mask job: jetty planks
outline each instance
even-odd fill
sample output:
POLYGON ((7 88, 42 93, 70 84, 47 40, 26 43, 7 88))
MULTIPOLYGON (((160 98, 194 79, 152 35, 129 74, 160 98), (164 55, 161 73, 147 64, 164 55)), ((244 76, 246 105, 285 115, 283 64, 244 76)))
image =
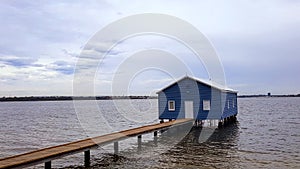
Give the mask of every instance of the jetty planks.
POLYGON ((130 137, 141 135, 147 133, 153 132, 164 128, 182 124, 187 123, 192 121, 192 119, 179 119, 173 121, 145 126, 113 133, 86 139, 68 143, 56 146, 46 148, 22 154, 4 158, 0 159, 0 169, 15 168, 25 167, 34 165, 46 162, 66 156, 77 153, 85 151, 103 145, 107 144, 130 137))

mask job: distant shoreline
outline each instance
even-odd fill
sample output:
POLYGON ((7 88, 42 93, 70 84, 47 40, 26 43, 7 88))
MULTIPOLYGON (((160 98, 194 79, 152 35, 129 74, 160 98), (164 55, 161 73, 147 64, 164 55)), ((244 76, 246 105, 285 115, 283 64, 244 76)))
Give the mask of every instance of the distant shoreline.
POLYGON ((155 96, 93 96, 52 96, 26 96, 24 97, 4 97, 0 98, 0 102, 8 102, 27 101, 63 101, 80 100, 108 100, 127 99, 157 99, 157 97, 155 96))
MULTIPOLYGON (((24 97, 4 97, 0 98, 0 102, 10 102, 29 101, 62 101, 81 100, 108 100, 127 99, 156 99, 159 97, 155 96, 94 96, 96 97, 88 96, 43 96, 26 96, 24 97)), ((239 95, 238 98, 255 98, 268 97, 266 98, 273 97, 300 97, 300 94, 294 95, 265 95, 259 94, 261 95, 239 95)))
POLYGON ((300 94, 294 95, 296 94, 282 95, 265 95, 259 94, 261 95, 239 95, 236 97, 241 98, 251 98, 256 97, 254 98, 261 97, 300 97, 300 94))

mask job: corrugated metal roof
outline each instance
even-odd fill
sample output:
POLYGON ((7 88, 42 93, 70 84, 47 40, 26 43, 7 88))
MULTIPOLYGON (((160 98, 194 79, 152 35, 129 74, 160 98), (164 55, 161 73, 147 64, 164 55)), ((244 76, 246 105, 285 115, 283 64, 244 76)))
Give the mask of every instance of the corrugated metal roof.
POLYGON ((219 84, 215 82, 208 80, 201 79, 193 77, 187 76, 187 75, 183 77, 178 79, 178 80, 174 82, 162 89, 155 93, 157 93, 157 94, 161 92, 171 86, 177 83, 182 80, 186 79, 187 78, 193 80, 197 82, 202 83, 217 89, 223 91, 228 92, 232 92, 237 93, 238 91, 219 84))

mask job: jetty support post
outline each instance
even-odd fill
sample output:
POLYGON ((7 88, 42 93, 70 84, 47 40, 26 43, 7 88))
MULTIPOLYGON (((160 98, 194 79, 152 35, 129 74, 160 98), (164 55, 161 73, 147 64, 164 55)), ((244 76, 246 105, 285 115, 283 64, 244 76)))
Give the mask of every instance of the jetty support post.
POLYGON ((218 128, 222 128, 224 125, 224 119, 220 119, 222 120, 219 120, 218 124, 218 128))
POLYGON ((156 131, 154 131, 154 144, 157 145, 157 143, 158 137, 157 139, 158 132, 156 131))
POLYGON ((114 153, 116 156, 119 152, 119 148, 118 141, 117 141, 115 142, 114 143, 114 153))
POLYGON ((90 167, 90 150, 86 150, 85 152, 84 150, 84 166, 86 167, 90 167))
POLYGON ((141 151, 141 145, 142 139, 142 135, 140 135, 136 138, 138 138, 138 151, 141 151))
POLYGON ((45 169, 51 169, 51 161, 47 161, 49 162, 45 162, 45 169))

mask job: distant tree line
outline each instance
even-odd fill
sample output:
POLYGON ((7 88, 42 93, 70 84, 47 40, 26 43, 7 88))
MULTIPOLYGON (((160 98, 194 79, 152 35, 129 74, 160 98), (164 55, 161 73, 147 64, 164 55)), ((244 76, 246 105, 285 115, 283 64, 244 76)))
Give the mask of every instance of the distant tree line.
POLYGON ((158 97, 154 96, 94 96, 96 97, 90 96, 30 96, 28 97, 4 97, 0 98, 0 102, 20 101, 58 101, 83 100, 105 100, 122 99, 155 99, 158 97))

